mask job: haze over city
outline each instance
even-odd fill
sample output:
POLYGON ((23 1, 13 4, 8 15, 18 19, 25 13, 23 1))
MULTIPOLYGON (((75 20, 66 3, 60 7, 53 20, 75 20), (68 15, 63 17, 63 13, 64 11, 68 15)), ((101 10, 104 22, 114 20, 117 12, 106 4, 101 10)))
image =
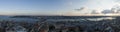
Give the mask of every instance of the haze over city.
POLYGON ((86 15, 84 14, 89 15, 119 15, 120 11, 119 13, 120 7, 120 2, 119 4, 120 1, 118 0, 0 0, 0 15, 67 15, 71 16, 75 15, 73 16, 80 15, 86 15))

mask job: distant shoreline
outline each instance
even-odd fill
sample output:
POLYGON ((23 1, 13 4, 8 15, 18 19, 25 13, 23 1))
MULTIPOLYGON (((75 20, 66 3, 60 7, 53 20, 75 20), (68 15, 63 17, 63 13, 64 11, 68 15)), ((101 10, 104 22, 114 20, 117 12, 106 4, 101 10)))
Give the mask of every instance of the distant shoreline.
POLYGON ((1 16, 120 16, 120 15, 100 15, 94 14, 96 15, 91 15, 85 14, 87 15, 83 14, 85 15, 0 15, 1 16))

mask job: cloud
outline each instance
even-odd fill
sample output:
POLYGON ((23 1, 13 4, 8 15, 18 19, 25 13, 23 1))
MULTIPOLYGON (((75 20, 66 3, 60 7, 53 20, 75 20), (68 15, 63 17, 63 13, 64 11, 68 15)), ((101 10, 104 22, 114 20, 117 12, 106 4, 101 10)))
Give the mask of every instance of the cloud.
POLYGON ((104 10, 100 13, 106 14, 110 14, 115 12, 111 10, 106 10, 108 9, 104 10))
POLYGON ((77 11, 87 10, 89 8, 85 7, 81 7, 80 9, 74 9, 77 11))
POLYGON ((66 12, 66 15, 99 15, 103 14, 101 15, 112 14, 116 14, 120 13, 120 8, 116 8, 106 9, 101 11, 96 9, 92 9, 84 7, 79 8, 81 9, 70 10, 72 11, 66 12), (119 12, 118 13, 118 11, 119 11, 119 12))
POLYGON ((75 9, 75 11, 80 13, 83 14, 100 14, 101 11, 96 9, 93 9, 85 7, 81 7, 80 9, 75 9))
POLYGON ((97 10, 92 10, 86 7, 80 7, 82 8, 78 9, 71 10, 65 13, 65 15, 80 15, 91 14, 98 14, 97 10))
POLYGON ((110 9, 108 9, 101 11, 101 13, 106 14, 119 14, 120 12, 120 5, 116 5, 114 6, 110 9))
POLYGON ((120 13, 120 6, 116 5, 118 6, 114 6, 114 7, 110 9, 113 11, 115 12, 113 13, 120 13))
POLYGON ((98 14, 100 13, 96 10, 94 10, 90 13, 93 14, 98 14))
POLYGON ((75 9, 70 11, 66 12, 66 15, 81 15, 82 14, 82 15, 86 15, 89 14, 89 15, 92 15, 92 14, 98 14, 99 15, 99 14, 106 15, 106 14, 120 14, 120 0, 117 0, 117 1, 116 0, 93 0, 92 1, 90 0, 88 2, 86 2, 86 4, 82 5, 85 6, 85 7, 80 6, 82 8, 75 9), (98 8, 100 8, 99 10, 98 8), (87 6, 87 5, 89 5, 87 6), (115 2, 116 1, 116 2, 115 2), (117 4, 116 4, 117 3, 117 4))

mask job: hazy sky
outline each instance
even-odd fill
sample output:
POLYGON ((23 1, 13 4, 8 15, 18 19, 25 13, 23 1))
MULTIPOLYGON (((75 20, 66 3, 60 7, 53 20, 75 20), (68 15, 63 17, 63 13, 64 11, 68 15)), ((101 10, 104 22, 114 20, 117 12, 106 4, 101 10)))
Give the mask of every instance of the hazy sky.
MULTIPOLYGON (((81 7, 85 7, 85 10, 87 7, 88 9, 96 9, 96 10, 111 9, 113 6, 116 5, 117 2, 119 2, 119 0, 0 0, 0 15, 61 15, 61 14, 68 14, 69 11, 70 13, 73 12, 73 13, 76 13, 76 11, 71 11, 75 9, 80 9, 81 7)), ((77 14, 81 14, 85 12, 85 13, 89 13, 90 11, 86 11, 86 12, 85 11, 82 11, 82 13, 81 13, 81 11, 77 11, 77 12, 80 12, 80 13, 77 14)))

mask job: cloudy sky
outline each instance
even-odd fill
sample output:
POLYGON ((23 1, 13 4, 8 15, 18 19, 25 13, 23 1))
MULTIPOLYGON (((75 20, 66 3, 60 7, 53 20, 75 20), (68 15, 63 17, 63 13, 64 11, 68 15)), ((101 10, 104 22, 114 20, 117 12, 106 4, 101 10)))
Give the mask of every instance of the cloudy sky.
POLYGON ((98 13, 98 14, 102 11, 107 9, 110 10, 111 10, 111 8, 117 5, 120 5, 119 2, 119 0, 0 0, 0 15, 74 15, 87 14, 91 14, 91 12, 95 12, 94 11, 98 13))

